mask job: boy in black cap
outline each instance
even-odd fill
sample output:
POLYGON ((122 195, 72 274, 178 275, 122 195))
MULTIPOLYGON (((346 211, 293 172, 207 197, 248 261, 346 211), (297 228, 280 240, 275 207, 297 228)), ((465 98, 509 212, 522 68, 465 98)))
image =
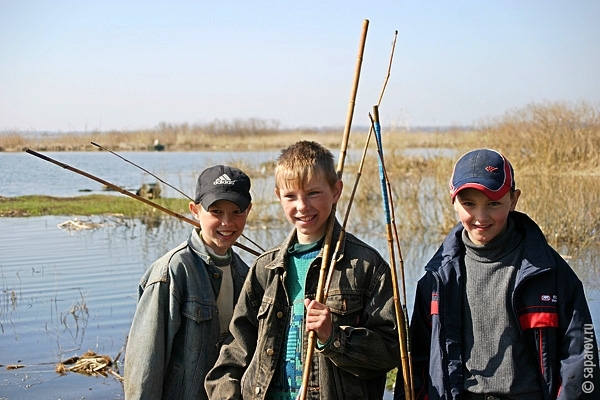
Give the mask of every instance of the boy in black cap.
MULTIPOLYGON (((526 215, 514 210, 521 193, 515 186, 513 167, 503 155, 493 150, 479 149, 464 154, 456 163, 450 182, 450 195, 460 222, 449 234, 437 252, 425 267, 426 274, 418 283, 411 328, 415 389, 417 399, 511 399, 515 400, 598 399, 600 395, 600 371, 598 367, 598 350, 590 314, 581 282, 566 262, 549 245, 537 224, 526 215)), ((402 398, 402 378, 398 377, 395 399, 402 398)))
POLYGON ((248 269, 247 265, 231 248, 242 233, 251 207, 250 178, 238 168, 220 165, 205 169, 198 177, 195 198, 189 205, 190 211, 202 228, 193 230, 188 240, 169 252, 153 263, 141 279, 138 290, 138 304, 133 320, 126 349, 124 390, 126 399, 207 399, 203 384, 205 375, 217 359, 220 346, 228 333, 228 325, 248 269))

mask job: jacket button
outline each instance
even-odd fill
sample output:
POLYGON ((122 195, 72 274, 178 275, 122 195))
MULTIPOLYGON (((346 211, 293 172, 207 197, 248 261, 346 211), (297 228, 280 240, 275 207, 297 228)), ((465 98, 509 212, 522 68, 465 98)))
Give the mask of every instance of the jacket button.
POLYGON ((256 395, 260 394, 261 390, 261 389, 260 387, 256 387, 255 389, 255 393, 256 395))
POLYGON ((268 356, 273 356, 274 352, 275 351, 271 348, 268 348, 266 352, 268 356))
POLYGON ((278 313, 277 311, 277 318, 281 319, 283 316, 284 315, 283 312, 279 311, 278 313))
POLYGON ((220 274, 219 273, 215 273, 214 272, 213 277, 216 279, 220 278, 220 274))
POLYGON ((335 340, 333 343, 333 346, 337 348, 338 348, 342 345, 341 344, 339 340, 335 340))

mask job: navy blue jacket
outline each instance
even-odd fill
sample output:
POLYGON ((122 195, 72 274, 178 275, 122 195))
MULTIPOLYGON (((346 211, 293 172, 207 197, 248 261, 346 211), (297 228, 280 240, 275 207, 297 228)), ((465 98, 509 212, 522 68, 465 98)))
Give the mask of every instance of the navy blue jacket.
MULTIPOLYGON (((515 227, 524 237, 524 254, 512 296, 512 307, 524 340, 538 369, 539 382, 545 400, 562 399, 600 399, 600 371, 598 367, 598 349, 590 314, 582 284, 574 272, 558 253, 551 248, 536 223, 523 213, 511 212, 509 216, 515 223, 515 227)), ((460 223, 448 235, 441 246, 425 268, 426 272, 418 283, 410 329, 414 387, 417 399, 461 399, 463 387, 462 332, 462 314, 464 286, 464 247, 461 236, 463 228, 460 223)), ((403 399, 402 376, 399 372, 394 399, 403 399)))

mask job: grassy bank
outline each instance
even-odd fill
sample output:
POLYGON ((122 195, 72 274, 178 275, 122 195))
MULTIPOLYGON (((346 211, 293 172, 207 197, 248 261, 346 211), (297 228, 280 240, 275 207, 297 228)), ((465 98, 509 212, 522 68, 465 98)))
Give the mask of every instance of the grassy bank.
MULTIPOLYGON (((102 195, 95 195, 61 198, 35 195, 6 198, 0 196, 0 217, 32 217, 48 215, 75 215, 79 216, 102 215, 121 215, 127 217, 149 217, 161 212, 144 203, 124 196, 102 195)), ((156 199, 156 203, 175 212, 185 216, 189 216, 188 201, 183 199, 156 199)))

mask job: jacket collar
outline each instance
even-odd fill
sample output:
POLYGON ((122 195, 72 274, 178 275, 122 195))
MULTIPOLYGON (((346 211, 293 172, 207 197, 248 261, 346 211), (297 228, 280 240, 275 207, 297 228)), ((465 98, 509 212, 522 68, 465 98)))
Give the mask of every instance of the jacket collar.
MULTIPOLYGON (((188 240, 188 243, 193 252, 202 260, 204 265, 208 268, 216 268, 209 253, 206 249, 206 246, 200 236, 200 228, 194 228, 193 231, 188 240)), ((235 274, 239 275, 243 275, 242 263, 240 261, 239 255, 234 251, 232 249, 232 258, 231 262, 232 270, 235 274)))
MULTIPOLYGON (((275 247, 264 254, 275 253, 275 258, 264 267, 270 269, 281 267, 285 268, 285 263, 287 255, 287 249, 295 243, 296 239, 296 229, 294 228, 287 236, 285 240, 275 247)), ((330 247, 330 258, 332 257, 342 228, 336 217, 330 247)), ((344 240, 341 244, 337 258, 338 262, 344 254, 346 240, 344 240)), ((316 260, 322 259, 323 255, 323 247, 322 247, 315 259, 316 260)))
MULTIPOLYGON (((508 215, 515 223, 515 229, 522 233, 525 241, 523 259, 521 266, 521 270, 520 279, 556 267, 556 263, 550 252, 546 239, 538 225, 526 214, 517 211, 513 211, 508 215)), ((425 267, 426 271, 438 272, 443 281, 447 281, 453 277, 457 278, 461 276, 461 260, 465 250, 461 237, 464 227, 459 223, 449 233, 440 247, 432 258, 425 267)))
POLYGON ((204 263, 208 265, 212 265, 212 261, 204 243, 200 235, 200 228, 194 228, 192 233, 189 238, 189 243, 195 254, 196 254, 201 258, 204 263))

